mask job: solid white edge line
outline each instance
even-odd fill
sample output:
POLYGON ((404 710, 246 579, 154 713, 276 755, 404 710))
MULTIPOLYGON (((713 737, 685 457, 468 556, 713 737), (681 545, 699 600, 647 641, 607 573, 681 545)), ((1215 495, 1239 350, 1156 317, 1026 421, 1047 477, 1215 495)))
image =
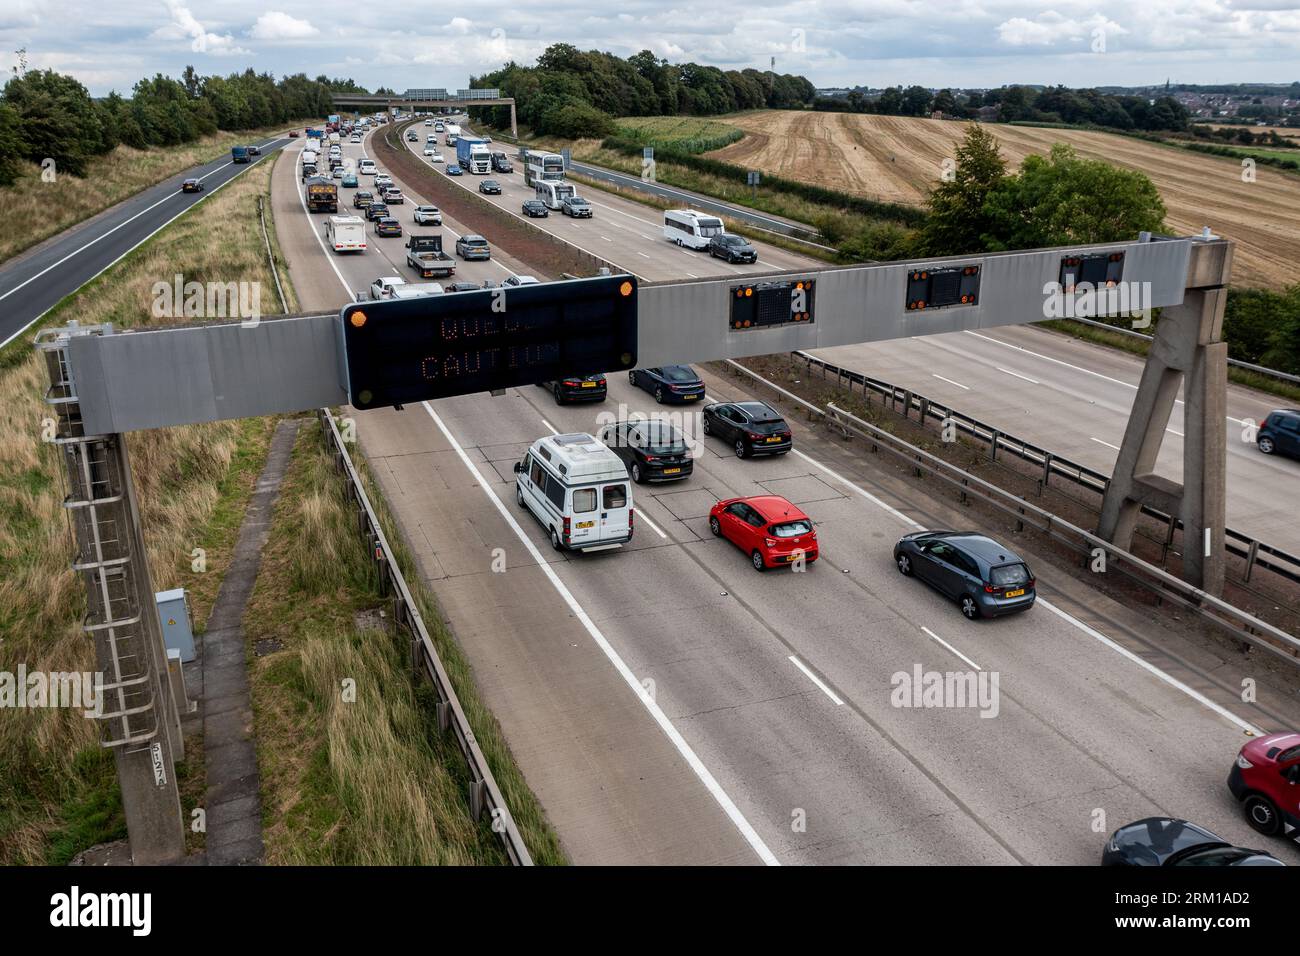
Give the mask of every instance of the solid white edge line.
POLYGON ((939 643, 972 667, 977 671, 983 670, 979 665, 940 637, 928 627, 921 625, 919 628, 934 640, 939 643))
POLYGON ((827 697, 831 699, 836 706, 842 706, 845 702, 834 694, 828 686, 800 660, 797 656, 792 654, 787 658, 814 683, 827 697))
POLYGON ((622 659, 525 533, 443 422, 427 401, 421 403, 472 476, 551 584, 659 726, 751 847, 766 865, 778 867, 780 863, 725 791, 622 659))
MULTIPOLYGON (((242 170, 229 179, 221 183, 163 223, 83 282, 67 295, 73 295, 87 284, 106 272, 183 215, 200 205, 210 196, 242 175, 247 170, 242 170)), ((54 268, 60 265, 100 239, 171 198, 181 193, 172 193, 109 231, 85 244, 63 258, 2 295, 2 299, 54 268)), ((51 310, 47 309, 35 317, 22 327, 0 342, 1 350, 44 318, 51 310)), ((257 164, 248 164, 250 168, 257 164)))

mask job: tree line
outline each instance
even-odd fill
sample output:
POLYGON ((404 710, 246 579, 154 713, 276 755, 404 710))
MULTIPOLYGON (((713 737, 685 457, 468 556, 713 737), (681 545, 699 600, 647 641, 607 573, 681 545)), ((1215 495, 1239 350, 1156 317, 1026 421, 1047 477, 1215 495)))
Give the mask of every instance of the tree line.
POLYGON ((843 97, 817 97, 813 107, 819 110, 909 116, 928 116, 937 111, 947 117, 975 119, 981 118, 1004 122, 1036 122, 1103 126, 1122 130, 1177 131, 1188 129, 1190 115, 1186 108, 1170 95, 1152 99, 1138 96, 1109 94, 1093 89, 1071 89, 1063 86, 1041 89, 1017 85, 984 92, 943 89, 934 94, 923 86, 889 87, 876 96, 870 96, 860 90, 853 90, 843 97))
POLYGON ((16 71, 0 92, 0 186, 14 183, 24 161, 39 163, 51 158, 59 171, 83 177, 90 159, 123 144, 139 149, 180 144, 217 132, 259 128, 297 120, 323 117, 332 111, 331 92, 366 93, 352 81, 318 77, 313 81, 301 73, 276 80, 272 75, 249 70, 227 76, 200 76, 190 65, 178 80, 157 74, 136 83, 129 98, 114 91, 104 98, 94 98, 77 79, 51 70, 16 71))
MULTIPOLYGON (((694 63, 673 64, 645 50, 625 59, 602 51, 581 51, 569 44, 559 43, 546 48, 532 67, 510 62, 498 70, 470 79, 470 87, 499 89, 503 96, 514 97, 519 120, 540 134, 571 138, 604 136, 613 132, 615 116, 688 115, 714 115, 756 108, 808 108, 815 98, 815 87, 805 77, 752 69, 726 70, 694 63)), ((508 127, 508 110, 492 107, 491 123, 499 127, 508 127)))

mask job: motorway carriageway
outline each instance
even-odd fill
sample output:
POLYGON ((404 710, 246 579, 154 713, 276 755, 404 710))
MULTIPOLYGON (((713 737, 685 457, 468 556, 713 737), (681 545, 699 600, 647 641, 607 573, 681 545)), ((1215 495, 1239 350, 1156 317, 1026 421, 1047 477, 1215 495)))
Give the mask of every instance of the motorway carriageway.
MULTIPOLYGON (((354 414, 358 441, 489 706, 575 863, 1096 863, 1109 830, 1148 815, 1189 817, 1235 841, 1258 845, 1223 783, 1248 728, 1275 729, 1300 723, 1300 703, 1261 672, 1259 704, 1245 705, 1237 697, 1245 668, 1136 611, 1118 605, 1027 553, 1046 599, 1026 614, 998 621, 967 623, 952 604, 892 567, 891 544, 915 526, 965 526, 969 518, 920 494, 911 484, 865 467, 855 451, 792 420, 797 450, 784 458, 738 461, 715 440, 704 439, 692 478, 676 485, 636 486, 637 537, 621 550, 585 556, 554 553, 535 519, 515 503, 512 466, 532 440, 549 432, 593 431, 615 413, 672 414, 615 375, 605 404, 559 407, 538 387, 511 389, 501 398, 479 394, 354 414), (817 520, 823 558, 805 574, 754 571, 740 551, 708 534, 707 511, 718 498, 764 492, 783 494, 817 520), (1001 702, 996 718, 972 709, 891 707, 892 675, 925 670, 997 673, 1001 702)), ((336 309, 380 274, 414 275, 403 265, 403 239, 374 239, 363 256, 333 256, 322 244, 325 217, 307 214, 295 166, 285 161, 272 178, 278 234, 305 309, 336 309)), ((458 263, 458 278, 481 281, 534 270, 505 256, 486 263, 458 263)), ((724 269, 663 242, 641 274, 666 261, 708 276, 724 269)), ((413 204, 433 201, 395 175, 408 203, 395 211, 409 232, 413 204)), ((741 386, 705 375, 711 400, 747 398, 741 386)), ((652 248, 614 239, 607 259, 652 248)), ((698 438, 698 408, 674 419, 698 438)), ((448 246, 466 227, 448 218, 442 232, 448 246)), ((1278 840, 1266 848, 1293 864, 1300 858, 1278 840)), ((599 220, 574 224, 597 236, 599 220)), ((354 163, 365 146, 344 145, 354 163)))
MULTIPOLYGON (((0 266, 0 348, 19 337, 64 297, 76 291, 207 196, 291 140, 284 136, 257 143, 263 154, 248 164, 233 164, 229 155, 177 174, 18 255, 0 266), (206 188, 200 193, 181 193, 180 184, 187 178, 199 178, 206 188)), ((85 188, 93 188, 93 181, 87 179, 85 188)))
MULTIPOLYGON (((1143 360, 1131 354, 1028 326, 1016 326, 814 350, 812 354, 838 365, 909 389, 1100 472, 1112 473, 1141 372, 1143 360)), ((605 193, 582 192, 597 209, 594 220, 573 220, 556 213, 533 224, 647 279, 668 279, 740 272, 821 267, 823 263, 761 243, 758 266, 727 266, 720 260, 670 246, 663 238, 660 211, 605 193)), ((1243 437, 1243 418, 1258 422, 1285 401, 1251 389, 1230 385, 1227 394, 1227 526, 1294 554, 1300 554, 1300 525, 1294 519, 1300 486, 1300 460, 1265 455, 1243 437)), ((495 178, 504 185, 503 195, 482 197, 518 216, 523 199, 533 198, 516 163, 516 174, 446 178, 473 191, 481 178, 495 178)), ((1160 474, 1181 481, 1183 448, 1182 401, 1177 402, 1158 461, 1160 474)), ((407 148, 421 158, 424 143, 407 143, 407 148)), ((430 130, 418 123, 411 127, 423 138, 430 130)), ((438 145, 450 162, 455 151, 438 145)))

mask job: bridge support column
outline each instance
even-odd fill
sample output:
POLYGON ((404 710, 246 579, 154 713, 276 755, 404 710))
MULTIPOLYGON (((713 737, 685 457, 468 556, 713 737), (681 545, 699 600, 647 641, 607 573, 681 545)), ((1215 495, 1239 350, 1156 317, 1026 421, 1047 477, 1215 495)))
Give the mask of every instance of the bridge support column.
POLYGON ((514 102, 512 101, 510 105, 510 124, 512 137, 516 139, 518 138, 516 114, 516 107, 514 102))
POLYGON ((1097 533, 1122 549, 1129 549, 1143 505, 1165 512, 1182 522, 1182 572, 1185 580, 1215 596, 1222 594, 1225 564, 1226 442, 1226 344, 1220 340, 1233 245, 1229 242, 1194 246, 1183 304, 1164 308, 1147 358, 1111 481, 1104 497, 1097 533), (1156 473, 1156 464, 1181 384, 1184 394, 1183 425, 1183 475, 1180 483, 1156 473))

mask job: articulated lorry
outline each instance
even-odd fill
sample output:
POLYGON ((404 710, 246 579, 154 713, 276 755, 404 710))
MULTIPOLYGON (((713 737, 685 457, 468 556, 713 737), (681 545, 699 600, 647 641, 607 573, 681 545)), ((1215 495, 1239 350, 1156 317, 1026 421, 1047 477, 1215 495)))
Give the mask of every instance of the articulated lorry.
POLYGON ((338 213, 338 186, 333 180, 320 177, 307 179, 306 186, 306 199, 309 212, 319 212, 338 213))
POLYGON ((407 263, 423 278, 436 278, 455 276, 455 260, 443 251, 441 235, 411 235, 407 242, 407 263))
POLYGON ((485 175, 491 171, 491 156, 490 149, 486 141, 480 138, 461 137, 457 140, 456 147, 458 164, 467 172, 479 175, 485 175))

